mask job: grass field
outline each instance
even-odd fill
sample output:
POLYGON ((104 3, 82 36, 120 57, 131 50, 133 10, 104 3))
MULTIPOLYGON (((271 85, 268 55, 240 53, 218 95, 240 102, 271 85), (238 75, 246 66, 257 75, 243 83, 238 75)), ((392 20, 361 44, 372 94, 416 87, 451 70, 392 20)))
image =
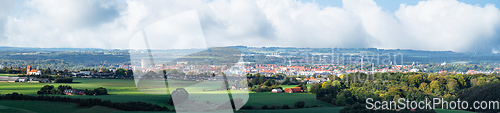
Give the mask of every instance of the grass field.
POLYGON ((0 76, 4 76, 17 77, 19 75, 17 74, 0 74, 0 76))
POLYGON ((71 103, 50 102, 34 101, 7 101, 3 100, 5 101, 0 101, 0 105, 5 106, 3 107, 8 107, 11 109, 0 109, 0 113, 10 113, 8 112, 16 113, 20 112, 29 113, 64 113, 62 112, 69 113, 108 113, 118 111, 120 110, 118 110, 110 108, 98 106, 95 106, 91 108, 85 108, 75 107, 78 105, 71 103))
MULTIPOLYGON (((84 108, 76 107, 76 104, 70 103, 51 102, 29 101, 0 101, 0 113, 57 113, 61 112, 74 113, 157 113, 159 112, 127 111, 122 111, 105 107, 96 106, 89 108, 84 108)), ((323 112, 336 113, 340 111, 343 107, 320 107, 316 108, 307 108, 299 109, 277 110, 239 110, 236 112, 257 113, 301 113, 308 112, 312 113, 323 112)), ((457 110, 452 110, 436 109, 435 111, 438 113, 470 113, 472 112, 457 110)))
MULTIPOLYGON (((64 95, 57 95, 74 98, 98 98, 104 100, 110 100, 113 102, 117 102, 140 101, 166 106, 171 110, 175 107, 166 104, 170 96, 167 92, 167 88, 160 86, 163 85, 162 81, 149 81, 142 83, 138 83, 148 87, 138 87, 137 89, 133 79, 106 79, 84 78, 74 78, 74 83, 0 83, 0 93, 5 94, 15 92, 30 95, 35 95, 38 90, 45 85, 53 85, 56 87, 60 85, 69 85, 77 89, 93 89, 99 87, 105 87, 110 95, 92 96, 64 95)), ((298 101, 304 101, 308 107, 315 105, 325 107, 315 108, 284 110, 239 110, 246 112, 251 113, 272 112, 270 113, 287 112, 322 112, 326 111, 331 112, 338 112, 342 107, 330 107, 333 106, 327 103, 315 100, 315 95, 306 93, 296 93, 292 94, 286 93, 269 93, 271 92, 258 93, 246 91, 232 91, 234 98, 249 98, 245 105, 250 105, 259 108, 264 105, 270 106, 274 105, 281 106, 285 104, 291 106, 298 101)), ((73 112, 95 112, 100 111, 108 113, 111 112, 126 112, 99 106, 88 108, 78 108, 75 104, 71 103, 45 102, 35 101, 0 101, 0 113, 32 113, 36 112, 43 113, 61 112, 46 108, 57 108, 57 110, 61 110, 73 112)), ((193 85, 196 87, 186 88, 190 94, 190 100, 218 102, 222 103, 219 98, 227 98, 227 91, 202 91, 205 89, 213 89, 220 87, 219 83, 203 82, 205 83, 182 81, 184 82, 169 81, 168 84, 180 87, 193 85)), ((436 109, 436 112, 441 113, 470 113, 466 111, 436 109)), ((297 85, 282 85, 283 88, 289 88, 294 87, 297 85)), ((14 76, 2 74, 1 76, 14 76)))
MULTIPOLYGON (((74 83, 0 83, 0 93, 4 94, 16 92, 28 95, 35 95, 38 90, 45 85, 53 85, 56 87, 60 85, 69 85, 77 89, 93 89, 99 87, 105 87, 110 95, 92 96, 64 95, 57 95, 74 98, 98 98, 104 100, 110 100, 113 102, 141 101, 168 107, 169 109, 173 109, 175 107, 166 104, 170 96, 167 92, 167 88, 162 84, 166 84, 162 81, 149 81, 142 83, 137 83, 145 87, 136 88, 136 86, 133 79, 106 79, 84 78, 74 78, 74 83)), ((299 93, 294 94, 282 93, 258 93, 246 91, 230 91, 234 98, 249 98, 245 105, 252 105, 250 106, 260 107, 264 105, 280 105, 287 104, 291 106, 298 101, 305 101, 307 106, 315 105, 329 107, 333 105, 315 100, 315 94, 299 93)), ((227 98, 227 91, 202 91, 205 89, 215 89, 220 88, 220 83, 202 82, 204 83, 183 81, 184 82, 169 81, 168 85, 181 87, 186 86, 193 86, 187 89, 190 95, 190 100, 204 101, 217 102, 222 103, 228 101, 220 98, 227 98)), ((281 86, 284 87, 294 87, 297 85, 290 85, 288 86, 281 86)))
POLYGON ((444 109, 435 109, 434 111, 438 113, 472 113, 474 112, 460 110, 456 110, 444 109))

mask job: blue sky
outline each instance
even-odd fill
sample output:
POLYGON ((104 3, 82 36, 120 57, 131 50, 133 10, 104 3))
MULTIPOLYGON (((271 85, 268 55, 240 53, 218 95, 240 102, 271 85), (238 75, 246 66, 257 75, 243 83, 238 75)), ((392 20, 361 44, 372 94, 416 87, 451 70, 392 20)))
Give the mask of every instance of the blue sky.
MULTIPOLYGON (((388 11, 393 12, 399 9, 400 4, 406 3, 408 5, 414 5, 418 4, 419 1, 423 1, 421 0, 374 0, 377 4, 377 5, 381 6, 384 10, 388 11)), ((342 7, 342 0, 301 0, 299 1, 308 2, 315 2, 320 5, 322 6, 333 7, 342 7)), ((483 6, 486 4, 495 4, 495 6, 498 7, 498 5, 496 5, 500 3, 500 0, 457 0, 468 4, 471 4, 483 6)))

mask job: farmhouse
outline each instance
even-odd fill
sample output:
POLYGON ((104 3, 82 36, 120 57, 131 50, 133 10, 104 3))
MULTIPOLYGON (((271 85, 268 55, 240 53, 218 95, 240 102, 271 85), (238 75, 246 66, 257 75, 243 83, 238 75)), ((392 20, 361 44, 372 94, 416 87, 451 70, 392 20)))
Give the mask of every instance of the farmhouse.
POLYGON ((40 78, 32 77, 34 78, 29 78, 29 81, 27 82, 34 83, 48 83, 51 81, 49 79, 45 78, 40 78))
POLYGON ((4 76, 0 76, 0 82, 8 82, 8 78, 10 77, 4 76))
POLYGON ((18 81, 19 77, 9 77, 8 80, 8 82, 20 82, 18 81))
POLYGON ((26 77, 19 77, 16 82, 27 82, 29 79, 26 77))
POLYGON ((303 92, 303 89, 302 91, 300 87, 295 87, 293 88, 285 88, 285 92, 288 93, 299 93, 303 92))
POLYGON ((84 92, 84 90, 74 89, 67 89, 62 92, 66 95, 86 95, 84 92))

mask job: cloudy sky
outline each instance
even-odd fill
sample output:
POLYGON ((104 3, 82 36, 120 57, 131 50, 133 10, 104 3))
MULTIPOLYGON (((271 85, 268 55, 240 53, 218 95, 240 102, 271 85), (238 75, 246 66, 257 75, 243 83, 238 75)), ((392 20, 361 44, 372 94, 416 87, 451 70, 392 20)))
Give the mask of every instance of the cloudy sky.
POLYGON ((13 1, 3 0, 0 6, 0 36, 0 46, 29 47, 41 47, 45 48, 54 47, 126 49, 134 42, 133 37, 143 36, 141 30, 145 29, 146 35, 155 34, 147 37, 165 39, 150 42, 160 42, 166 45, 175 45, 175 48, 197 48, 207 46, 245 45, 250 46, 337 47, 350 47, 359 48, 363 47, 413 49, 424 50, 449 50, 463 52, 500 52, 500 11, 497 5, 500 1, 494 0, 489 1, 463 0, 429 0, 425 1, 411 0, 397 0, 391 2, 384 0, 305 0, 301 1, 293 0, 223 0, 193 1, 186 0, 166 1, 129 0, 125 1, 75 0, 27 0, 13 1), (182 42, 172 41, 178 39, 182 42))

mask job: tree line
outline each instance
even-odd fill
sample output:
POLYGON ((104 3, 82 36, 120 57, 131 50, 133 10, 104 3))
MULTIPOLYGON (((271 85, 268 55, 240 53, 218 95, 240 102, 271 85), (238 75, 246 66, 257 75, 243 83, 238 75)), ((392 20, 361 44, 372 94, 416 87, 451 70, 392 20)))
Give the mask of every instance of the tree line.
POLYGON ((141 102, 132 102, 134 101, 126 102, 112 102, 109 100, 104 100, 92 98, 82 99, 78 98, 74 98, 55 96, 44 96, 46 95, 35 96, 25 95, 14 92, 13 94, 0 95, 0 100, 9 100, 30 101, 40 101, 59 102, 76 103, 80 107, 90 107, 98 105, 117 109, 127 111, 170 111, 167 107, 149 103, 141 102))
MULTIPOLYGON (((312 85, 309 92, 315 94, 316 94, 316 99, 322 101, 338 106, 353 105, 357 103, 364 104, 367 98, 371 98, 376 101, 397 101, 400 97, 414 101, 422 101, 426 98, 442 98, 447 101, 456 101, 461 94, 468 94, 463 91, 470 91, 470 88, 476 88, 486 86, 493 83, 500 83, 498 76, 491 74, 444 74, 424 73, 418 72, 420 73, 378 73, 372 74, 356 73, 344 74, 339 77, 333 77, 328 81, 321 83, 312 85)), ((497 95, 495 99, 489 97, 489 100, 500 100, 497 95)), ((462 95, 461 100, 467 97, 462 95)))

